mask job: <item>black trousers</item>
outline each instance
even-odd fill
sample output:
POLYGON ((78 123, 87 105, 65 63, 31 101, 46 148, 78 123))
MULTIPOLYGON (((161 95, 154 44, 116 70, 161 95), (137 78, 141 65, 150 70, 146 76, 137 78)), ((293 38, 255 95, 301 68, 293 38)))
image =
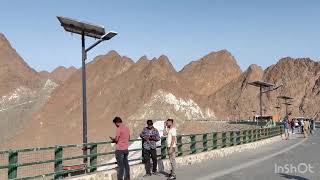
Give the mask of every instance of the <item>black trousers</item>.
POLYGON ((152 166, 152 170, 153 172, 157 172, 157 153, 156 149, 152 149, 148 150, 147 149, 143 149, 143 156, 145 165, 145 169, 147 174, 151 174, 151 170, 150 157, 151 157, 153 163, 152 166))
POLYGON ((130 179, 130 167, 128 161, 128 154, 129 154, 128 150, 116 150, 115 154, 117 162, 118 167, 117 178, 119 180, 123 180, 123 176, 126 179, 130 179))

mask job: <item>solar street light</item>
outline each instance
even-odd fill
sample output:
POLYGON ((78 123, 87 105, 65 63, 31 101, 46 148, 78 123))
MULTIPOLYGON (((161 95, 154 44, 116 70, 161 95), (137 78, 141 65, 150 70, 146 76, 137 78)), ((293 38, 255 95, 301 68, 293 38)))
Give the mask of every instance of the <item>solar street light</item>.
POLYGON ((284 101, 284 103, 283 103, 286 107, 286 116, 288 116, 288 106, 291 106, 292 105, 291 101, 292 102, 291 100, 295 98, 287 96, 278 96, 277 98, 285 100, 284 101))
MULTIPOLYGON (((266 83, 268 82, 258 81, 252 81, 254 82, 250 82, 247 84, 254 86, 259 87, 260 91, 259 95, 259 99, 260 103, 259 101, 260 111, 260 118, 262 118, 263 114, 262 99, 262 95, 264 92, 262 91, 266 88, 271 88, 275 86, 274 84, 266 83)), ((258 119, 257 121, 257 126, 258 124, 258 119)))
POLYGON ((64 29, 65 31, 81 35, 82 58, 82 84, 83 118, 83 145, 84 143, 83 152, 84 157, 83 161, 86 165, 87 163, 87 144, 86 146, 87 140, 87 108, 86 87, 86 66, 85 62, 87 57, 87 52, 103 41, 106 41, 112 39, 115 35, 116 37, 117 33, 112 31, 106 33, 104 27, 99 25, 97 25, 83 21, 76 20, 74 19, 61 16, 57 16, 58 19, 61 25, 64 29), (93 38, 98 39, 98 40, 86 49, 85 40, 85 36, 93 38))

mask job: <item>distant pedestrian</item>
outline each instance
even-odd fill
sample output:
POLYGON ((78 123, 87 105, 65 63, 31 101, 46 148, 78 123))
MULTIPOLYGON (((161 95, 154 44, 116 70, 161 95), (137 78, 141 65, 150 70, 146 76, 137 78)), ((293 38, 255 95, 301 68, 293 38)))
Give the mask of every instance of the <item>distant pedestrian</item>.
POLYGON ((176 162, 175 157, 176 147, 177 131, 175 127, 174 129, 173 123, 173 119, 169 119, 165 122, 164 127, 164 135, 167 136, 167 149, 171 166, 171 172, 168 178, 168 180, 172 180, 176 179, 176 162))
POLYGON ((313 134, 314 128, 314 119, 311 119, 310 122, 310 134, 313 134))
POLYGON ((150 157, 151 155, 152 163, 152 172, 153 174, 157 174, 157 146, 156 142, 160 140, 160 136, 158 131, 157 129, 153 127, 153 121, 151 120, 147 120, 147 127, 143 128, 142 133, 141 131, 140 137, 142 138, 143 146, 143 156, 145 165, 146 175, 143 177, 150 176, 151 176, 150 157))
POLYGON ((298 127, 299 133, 302 133, 302 128, 303 130, 302 125, 302 124, 301 120, 298 120, 298 127))
POLYGON ((118 167, 117 178, 119 180, 130 180, 130 167, 128 161, 128 154, 129 154, 128 150, 130 135, 130 131, 123 123, 121 118, 116 116, 113 120, 113 122, 117 128, 116 131, 116 135, 115 137, 111 137, 109 138, 113 141, 112 142, 116 143, 116 149, 115 154, 117 162, 118 167))
POLYGON ((303 125, 304 133, 304 137, 307 138, 310 132, 310 125, 308 120, 304 121, 304 127, 303 125))
POLYGON ((289 123, 288 116, 286 116, 283 121, 284 131, 284 139, 287 140, 289 139, 289 123))
POLYGON ((292 132, 292 134, 296 133, 294 132, 295 128, 295 122, 293 118, 290 123, 292 132))
POLYGON ((301 122, 301 133, 304 133, 304 121, 306 121, 302 119, 301 122))

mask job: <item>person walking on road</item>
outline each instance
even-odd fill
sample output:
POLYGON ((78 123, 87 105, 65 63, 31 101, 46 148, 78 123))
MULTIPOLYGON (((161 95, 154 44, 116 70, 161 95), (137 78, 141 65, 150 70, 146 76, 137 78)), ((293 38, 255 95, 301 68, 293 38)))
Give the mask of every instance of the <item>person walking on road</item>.
POLYGON ((128 151, 130 135, 130 131, 123 123, 121 118, 116 116, 113 120, 114 125, 115 123, 116 129, 116 136, 114 137, 110 137, 113 143, 116 143, 116 149, 115 154, 117 162, 118 167, 117 178, 119 180, 130 180, 130 167, 128 161, 128 156, 129 152, 128 151))
POLYGON ((294 132, 295 128, 295 120, 293 118, 290 123, 292 132, 292 134, 295 134, 295 130, 294 132))
POLYGON ((283 121, 284 131, 284 140, 288 140, 289 138, 289 123, 288 116, 286 116, 283 121))
POLYGON ((164 135, 167 136, 167 149, 169 157, 169 159, 171 166, 171 172, 168 178, 168 180, 172 180, 176 179, 176 162, 175 157, 176 147, 177 131, 175 127, 174 129, 173 122, 174 124, 173 119, 169 119, 165 122, 164 127, 164 135))
POLYGON ((156 142, 160 140, 160 136, 158 131, 157 129, 153 127, 153 121, 151 120, 147 120, 147 127, 143 128, 142 133, 141 131, 140 137, 142 138, 143 146, 143 156, 145 165, 146 175, 143 177, 151 176, 150 157, 151 155, 152 163, 152 173, 156 175, 157 173, 157 146, 156 142))
POLYGON ((304 127, 303 125, 304 133, 304 137, 307 138, 310 132, 310 124, 308 120, 304 121, 304 127))

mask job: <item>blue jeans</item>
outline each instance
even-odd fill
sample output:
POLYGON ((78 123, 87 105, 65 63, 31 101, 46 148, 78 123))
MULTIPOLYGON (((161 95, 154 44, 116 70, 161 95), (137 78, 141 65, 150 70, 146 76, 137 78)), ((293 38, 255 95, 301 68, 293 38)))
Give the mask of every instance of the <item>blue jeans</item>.
POLYGON ((118 168, 117 176, 118 180, 123 180, 123 177, 125 177, 125 180, 130 179, 130 167, 128 161, 128 154, 129 154, 128 150, 116 150, 115 154, 117 162, 118 168))

